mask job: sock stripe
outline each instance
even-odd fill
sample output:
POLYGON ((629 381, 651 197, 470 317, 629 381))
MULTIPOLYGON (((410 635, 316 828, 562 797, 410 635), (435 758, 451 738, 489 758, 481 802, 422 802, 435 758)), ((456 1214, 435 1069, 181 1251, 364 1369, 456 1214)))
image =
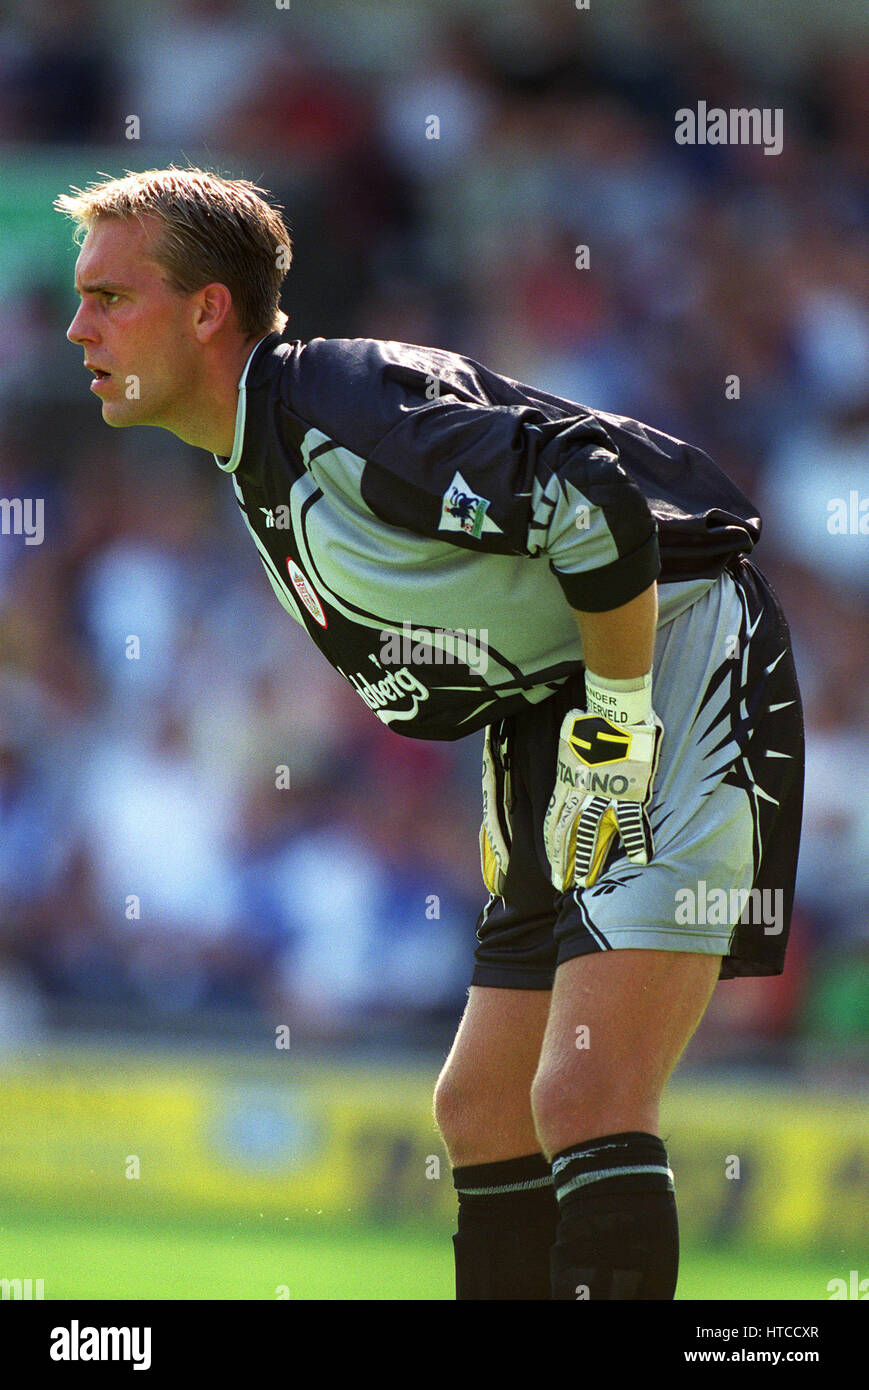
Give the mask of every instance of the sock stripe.
POLYGON ((634 1190, 637 1186, 675 1192, 674 1177, 663 1142, 656 1136, 635 1131, 609 1135, 553 1155, 552 1169, 556 1195, 559 1203, 581 1189, 588 1189, 609 1179, 625 1179, 621 1184, 609 1182, 606 1188, 609 1192, 634 1190))
POLYGON ((674 1174, 670 1168, 662 1165, 630 1165, 582 1174, 575 1177, 558 1186, 557 1195, 559 1201, 563 1200, 567 1195, 583 1186, 609 1178, 617 1178, 629 1175, 643 1173, 653 1173, 665 1175, 667 1179, 667 1190, 674 1190, 674 1174))
POLYGON ((467 1195, 531 1190, 542 1182, 549 1186, 553 1182, 551 1165, 541 1152, 489 1163, 453 1167, 453 1180, 456 1190, 467 1195))
POLYGON ((496 1186, 463 1188, 458 1186, 455 1188, 460 1196, 490 1196, 506 1194, 513 1192, 533 1190, 552 1186, 553 1179, 550 1175, 518 1182, 496 1186))

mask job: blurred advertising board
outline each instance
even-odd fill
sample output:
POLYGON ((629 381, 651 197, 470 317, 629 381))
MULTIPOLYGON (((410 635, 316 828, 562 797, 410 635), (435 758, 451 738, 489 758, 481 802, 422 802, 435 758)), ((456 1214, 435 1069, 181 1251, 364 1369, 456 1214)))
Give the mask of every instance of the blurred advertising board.
MULTIPOLYGON (((283 1053, 269 1060, 190 1057, 170 1053, 60 1050, 8 1059, 0 1066, 0 1201, 82 1211, 219 1218, 255 1217, 270 1225, 283 1221, 452 1223, 455 1207, 449 1164, 432 1117, 431 1092, 437 1067, 366 1066, 283 1053)), ((683 1240, 768 1249, 858 1251, 869 1249, 869 1120, 858 1100, 769 1086, 691 1082, 674 1085, 664 1109, 662 1129, 675 1173, 683 1240)))

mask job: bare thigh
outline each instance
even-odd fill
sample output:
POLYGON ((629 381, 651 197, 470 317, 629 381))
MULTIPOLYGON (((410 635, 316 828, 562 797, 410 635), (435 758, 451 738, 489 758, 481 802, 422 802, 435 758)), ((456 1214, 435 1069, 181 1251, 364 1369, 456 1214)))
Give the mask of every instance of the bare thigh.
POLYGON ((719 974, 721 956, 653 950, 623 949, 586 955, 566 961, 558 968, 533 1096, 534 1111, 541 1145, 549 1156, 584 1139, 633 1129, 657 1134, 661 1093, 706 1009, 719 974))
POLYGON ((530 1089, 538 1064, 550 1006, 551 992, 473 986, 453 1045, 435 1089, 435 1115, 454 1167, 502 1161, 540 1151, 531 1108, 530 1089))

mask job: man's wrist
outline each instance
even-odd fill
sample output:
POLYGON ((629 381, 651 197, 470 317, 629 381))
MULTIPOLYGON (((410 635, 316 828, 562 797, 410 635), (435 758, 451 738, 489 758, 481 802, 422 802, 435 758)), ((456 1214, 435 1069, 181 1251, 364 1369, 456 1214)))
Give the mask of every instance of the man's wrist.
POLYGON ((600 677, 590 671, 585 670, 586 712, 608 719, 612 723, 620 727, 652 722, 652 671, 642 676, 620 679, 609 677, 600 677))

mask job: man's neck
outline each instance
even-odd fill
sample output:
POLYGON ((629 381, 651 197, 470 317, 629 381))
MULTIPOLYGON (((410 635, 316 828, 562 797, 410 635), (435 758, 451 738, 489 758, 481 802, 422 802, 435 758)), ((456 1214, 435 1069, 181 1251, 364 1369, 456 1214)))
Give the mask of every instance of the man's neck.
POLYGON ((186 418, 182 426, 172 431, 184 442, 227 459, 233 453, 238 405, 238 385, 252 352, 267 334, 258 334, 244 340, 233 353, 218 363, 212 365, 197 393, 198 405, 186 418))

